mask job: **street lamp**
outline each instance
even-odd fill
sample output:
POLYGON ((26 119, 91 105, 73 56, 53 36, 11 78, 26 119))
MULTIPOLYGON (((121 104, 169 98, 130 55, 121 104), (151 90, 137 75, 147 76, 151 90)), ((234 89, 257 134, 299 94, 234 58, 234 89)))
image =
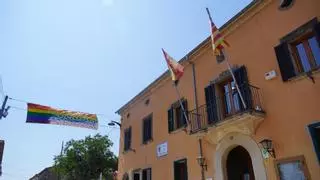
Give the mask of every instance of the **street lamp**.
POLYGON ((118 125, 121 129, 121 123, 120 123, 116 121, 112 121, 114 120, 110 121, 108 124, 109 126, 113 126, 118 125))
POLYGON ((206 159, 202 156, 198 156, 200 157, 197 157, 197 161, 200 166, 205 168, 206 171, 207 169, 206 159))
POLYGON ((275 158, 275 153, 273 145, 272 140, 268 139, 263 139, 260 143, 265 150, 274 158, 275 158))

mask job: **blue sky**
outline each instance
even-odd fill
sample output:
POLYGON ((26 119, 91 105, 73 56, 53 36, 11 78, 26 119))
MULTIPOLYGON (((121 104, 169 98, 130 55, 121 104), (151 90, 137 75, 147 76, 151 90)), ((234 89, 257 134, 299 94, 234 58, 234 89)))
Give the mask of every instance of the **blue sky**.
MULTIPOLYGON (((4 92, 11 97, 45 105, 71 110, 102 114, 99 118, 99 123, 106 125, 109 120, 120 120, 114 112, 149 84, 166 70, 166 65, 162 55, 161 48, 165 48, 169 54, 179 60, 209 35, 209 25, 205 7, 209 7, 215 23, 219 27, 252 1, 250 0, 145 0, 0 0, 0 74, 3 80, 4 92)), ((7 118, 0 120, 0 138, 6 141, 3 160, 3 175, 0 179, 13 180, 30 178, 44 168, 52 165, 54 155, 59 153, 62 141, 67 141, 71 139, 80 139, 98 132, 102 134, 108 134, 114 143, 113 151, 118 155, 118 147, 119 129, 114 129, 107 127, 100 127, 98 131, 69 127, 50 125, 26 124, 26 110, 11 109, 7 118)), ((22 102, 9 101, 9 105, 25 109, 27 104, 22 102)))

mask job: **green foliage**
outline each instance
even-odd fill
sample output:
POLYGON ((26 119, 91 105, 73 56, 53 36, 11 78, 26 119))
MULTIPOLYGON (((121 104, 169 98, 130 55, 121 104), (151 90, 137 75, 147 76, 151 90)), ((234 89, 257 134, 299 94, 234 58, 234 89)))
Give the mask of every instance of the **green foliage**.
POLYGON ((113 144, 110 139, 106 136, 102 136, 98 134, 93 137, 88 136, 83 140, 71 140, 67 142, 65 146, 61 155, 55 156, 54 160, 55 162, 55 168, 56 172, 62 176, 62 179, 79 180, 85 180, 98 179, 101 172, 102 172, 103 176, 109 178, 107 179, 112 179, 112 172, 117 169, 117 157, 111 152, 110 148, 113 144))

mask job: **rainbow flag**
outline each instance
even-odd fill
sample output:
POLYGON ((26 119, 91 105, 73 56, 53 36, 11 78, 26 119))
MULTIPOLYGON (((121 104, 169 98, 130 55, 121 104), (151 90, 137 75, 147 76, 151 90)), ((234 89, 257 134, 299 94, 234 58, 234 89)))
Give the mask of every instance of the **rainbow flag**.
POLYGON ((26 122, 29 123, 53 124, 59 125, 63 125, 79 127, 87 128, 92 129, 98 129, 98 120, 96 115, 95 114, 91 114, 79 112, 70 111, 66 110, 61 110, 49 107, 31 103, 26 104, 28 107, 27 118, 26 122))

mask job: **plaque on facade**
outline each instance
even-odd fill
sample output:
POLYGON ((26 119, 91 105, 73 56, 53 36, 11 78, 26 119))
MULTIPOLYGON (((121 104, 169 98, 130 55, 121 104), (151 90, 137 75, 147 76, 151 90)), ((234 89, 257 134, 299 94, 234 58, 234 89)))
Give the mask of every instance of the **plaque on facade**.
POLYGON ((168 143, 166 142, 162 143, 157 145, 157 157, 161 157, 167 155, 168 153, 168 143))

